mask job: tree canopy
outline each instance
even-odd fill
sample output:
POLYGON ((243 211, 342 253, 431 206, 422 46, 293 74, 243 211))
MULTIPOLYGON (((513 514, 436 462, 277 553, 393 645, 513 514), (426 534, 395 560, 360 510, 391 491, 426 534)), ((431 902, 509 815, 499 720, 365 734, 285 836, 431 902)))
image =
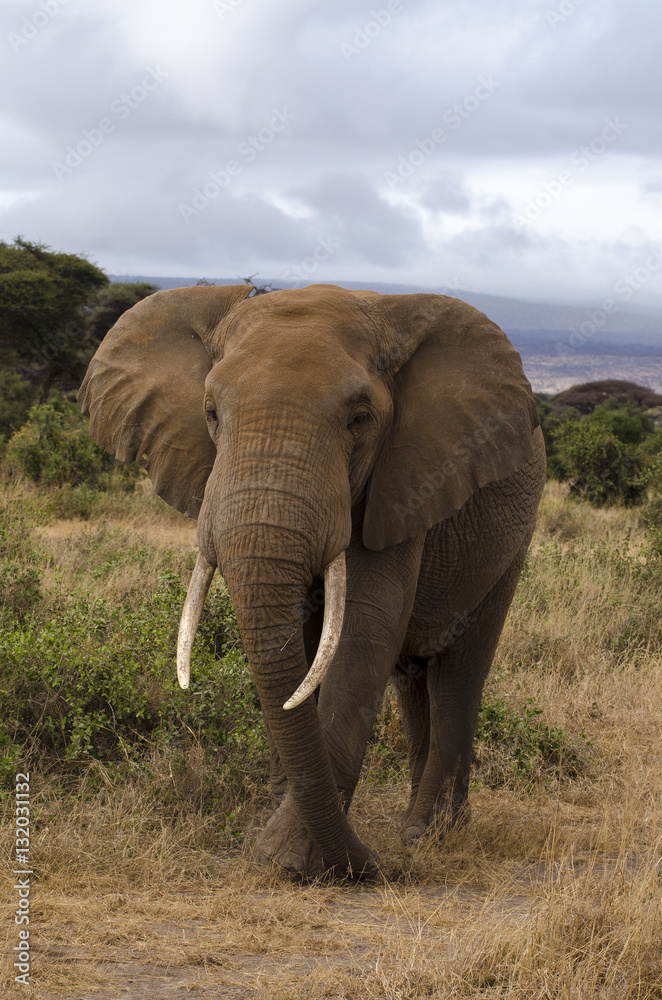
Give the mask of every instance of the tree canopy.
POLYGON ((45 245, 17 237, 11 244, 0 240, 0 369, 16 372, 41 388, 42 398, 46 398, 51 383, 60 384, 67 389, 74 388, 80 381, 92 354, 107 331, 125 310, 157 289, 146 282, 111 284, 102 270, 81 255, 55 252, 45 245))
POLYGON ((50 381, 55 373, 76 363, 85 324, 84 307, 94 292, 108 284, 108 278, 100 269, 81 256, 52 252, 43 244, 29 242, 19 237, 11 244, 0 242, 0 347, 4 366, 19 366, 34 374, 41 374, 44 381, 50 381))

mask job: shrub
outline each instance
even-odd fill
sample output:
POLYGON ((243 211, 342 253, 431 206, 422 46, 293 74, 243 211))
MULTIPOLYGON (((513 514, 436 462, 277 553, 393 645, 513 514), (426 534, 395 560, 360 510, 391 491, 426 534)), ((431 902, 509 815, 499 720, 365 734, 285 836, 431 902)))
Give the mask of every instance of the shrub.
POLYGON ((655 427, 652 417, 645 412, 640 406, 633 402, 622 403, 612 397, 583 419, 589 426, 596 425, 611 433, 622 443, 634 445, 640 444, 654 431, 655 427))
POLYGON ((47 487, 75 488, 80 491, 80 497, 62 495, 62 503, 66 508, 68 500, 73 508, 79 505, 88 512, 91 502, 89 490, 108 489, 114 484, 119 486, 126 492, 132 491, 143 470, 135 463, 125 465, 117 462, 107 453, 98 447, 88 432, 87 423, 78 405, 54 393, 48 403, 33 406, 30 410, 28 423, 11 438, 7 451, 7 458, 33 481, 47 487))
POLYGON ((152 738, 175 745, 193 736, 219 757, 252 754, 257 748, 266 761, 268 754, 259 705, 244 653, 220 636, 221 624, 214 624, 214 642, 225 650, 219 661, 210 648, 211 628, 208 609, 194 651, 191 688, 187 693, 177 687, 175 665, 176 634, 185 592, 178 575, 163 572, 158 589, 138 603, 112 604, 80 598, 42 621, 34 614, 8 622, 0 637, 0 669, 5 680, 0 695, 0 717, 15 730, 17 742, 35 741, 44 748, 73 761, 88 753, 109 760, 132 751, 139 754, 152 738))
POLYGON ((36 605, 41 596, 40 585, 41 572, 39 568, 39 554, 31 539, 25 514, 15 501, 0 505, 0 608, 4 611, 22 617, 36 605))
POLYGON ((628 505, 641 502, 645 494, 645 485, 642 460, 634 445, 621 440, 600 420, 593 420, 596 412, 589 417, 567 420, 555 431, 554 440, 559 458, 560 478, 568 480, 571 493, 584 498, 598 505, 620 499, 628 505))
POLYGON ((7 371, 0 371, 0 438, 8 439, 12 434, 23 426, 28 418, 29 411, 36 401, 38 391, 32 384, 13 372, 7 371))
POLYGON ((29 410, 29 422, 9 440, 8 459, 15 464, 33 481, 46 486, 61 486, 66 483, 74 485, 82 483, 98 487, 100 476, 112 469, 113 459, 98 448, 82 424, 82 418, 71 403, 58 405, 55 401, 34 406, 29 410))
POLYGON ((482 701, 475 736, 474 759, 481 769, 481 781, 489 787, 523 784, 530 787, 535 781, 564 777, 576 777, 585 763, 578 744, 561 727, 551 726, 542 719, 542 710, 529 699, 523 710, 517 710, 500 697, 487 698, 482 701))

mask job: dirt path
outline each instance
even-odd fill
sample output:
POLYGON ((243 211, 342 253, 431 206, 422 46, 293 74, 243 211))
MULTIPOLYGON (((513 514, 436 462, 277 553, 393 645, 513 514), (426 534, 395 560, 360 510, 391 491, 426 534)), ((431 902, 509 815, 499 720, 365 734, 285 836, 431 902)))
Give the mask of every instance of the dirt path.
POLYGON ((428 841, 408 850, 398 843, 391 817, 404 798, 405 788, 360 787, 355 815, 359 831, 383 856, 383 877, 371 883, 304 883, 254 863, 247 848, 212 853, 193 847, 189 835, 172 844, 169 831, 119 827, 122 861, 110 858, 111 842, 106 831, 108 858, 103 856, 103 831, 110 829, 112 804, 83 806, 69 828, 55 834, 50 850, 51 875, 35 891, 32 982, 29 991, 12 983, 6 995, 41 1000, 172 1000, 177 997, 295 1000, 334 998, 341 1000, 417 1000, 428 997, 604 997, 615 1000, 662 996, 660 953, 662 906, 659 890, 659 854, 589 849, 597 831, 584 809, 546 797, 517 797, 504 793, 476 792, 472 822, 441 845, 428 841), (166 876, 159 866, 165 849, 172 849, 166 876), (611 981, 623 983, 621 992, 601 988, 611 981), (639 981, 652 989, 632 992, 639 981), (78 844, 72 843, 75 828, 81 827, 78 844))
MULTIPOLYGON (((98 912, 106 931, 94 946, 46 943, 62 936, 62 928, 51 924, 39 926, 34 973, 54 986, 33 994, 47 1000, 70 996, 82 1000, 165 1000, 190 994, 204 998, 231 998, 379 995, 363 992, 369 983, 392 980, 414 971, 417 977, 438 967, 441 955, 448 962, 459 949, 457 935, 479 924, 486 939, 497 926, 501 935, 507 927, 517 932, 539 903, 532 888, 542 873, 531 868, 531 878, 521 881, 529 889, 506 899, 492 900, 488 889, 475 889, 462 884, 433 887, 335 887, 280 885, 245 895, 235 912, 229 905, 228 890, 221 888, 204 895, 178 894, 162 896, 157 907, 164 913, 178 908, 187 914, 180 919, 143 920, 135 931, 135 914, 146 910, 144 893, 127 894, 111 919, 100 905, 98 912)), ((246 881, 245 863, 240 862, 233 881, 246 881)), ((80 898, 70 903, 80 914, 80 898)))

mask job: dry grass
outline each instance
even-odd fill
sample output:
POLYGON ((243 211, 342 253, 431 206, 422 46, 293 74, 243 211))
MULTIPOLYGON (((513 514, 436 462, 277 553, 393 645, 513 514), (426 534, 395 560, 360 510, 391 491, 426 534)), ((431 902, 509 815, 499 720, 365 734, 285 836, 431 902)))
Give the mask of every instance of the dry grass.
MULTIPOLYGON (((172 818, 148 795, 140 781, 104 772, 100 797, 98 769, 66 787, 52 775, 34 772, 33 936, 37 946, 30 988, 12 983, 9 965, 5 995, 50 998, 180 997, 377 998, 469 997, 646 1000, 662 997, 662 752, 662 664, 660 660, 660 578, 642 576, 644 538, 636 511, 568 503, 560 486, 548 484, 527 569, 501 641, 489 690, 516 703, 535 698, 548 722, 575 734, 585 731, 590 759, 578 777, 537 784, 533 790, 475 788, 471 822, 439 845, 427 839, 411 850, 397 843, 394 817, 407 796, 404 783, 375 784, 368 769, 352 810, 359 832, 382 854, 383 874, 374 884, 302 884, 251 863, 250 841, 261 821, 259 798, 244 808, 233 829, 219 830, 214 818, 194 811, 172 818)), ((41 541, 53 554, 53 574, 78 584, 89 566, 87 585, 98 593, 129 593, 131 587, 148 585, 166 557, 184 571, 195 539, 191 524, 166 516, 156 524, 152 499, 140 496, 92 521, 46 524, 41 541), (133 563, 129 576, 94 577, 93 562, 106 545, 147 549, 143 564, 133 563)), ((7 907, 3 930, 10 952, 16 932, 7 907)), ((2 836, 4 871, 11 870, 10 837, 2 836)), ((154 757, 154 770, 167 769, 167 761, 154 757)))

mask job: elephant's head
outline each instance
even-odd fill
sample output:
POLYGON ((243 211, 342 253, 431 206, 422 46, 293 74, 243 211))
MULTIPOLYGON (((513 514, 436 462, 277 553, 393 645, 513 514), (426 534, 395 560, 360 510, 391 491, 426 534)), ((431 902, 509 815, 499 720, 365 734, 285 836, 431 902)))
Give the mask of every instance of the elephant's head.
POLYGON ((187 659, 199 615, 215 566, 226 580, 270 731, 304 820, 329 865, 361 868, 366 855, 342 811, 311 693, 331 658, 342 620, 344 551, 351 542, 377 551, 419 534, 459 510, 476 489, 512 474, 533 456, 536 412, 518 356, 500 329, 475 309, 453 298, 429 294, 388 296, 321 285, 251 298, 249 286, 193 287, 155 293, 125 313, 105 339, 91 364, 79 396, 96 441, 123 461, 142 461, 159 496, 198 521, 199 556, 183 617, 180 677, 187 684, 187 659), (303 605, 314 579, 327 572, 325 627, 312 673, 295 699, 291 697, 309 672, 303 637, 303 605))

